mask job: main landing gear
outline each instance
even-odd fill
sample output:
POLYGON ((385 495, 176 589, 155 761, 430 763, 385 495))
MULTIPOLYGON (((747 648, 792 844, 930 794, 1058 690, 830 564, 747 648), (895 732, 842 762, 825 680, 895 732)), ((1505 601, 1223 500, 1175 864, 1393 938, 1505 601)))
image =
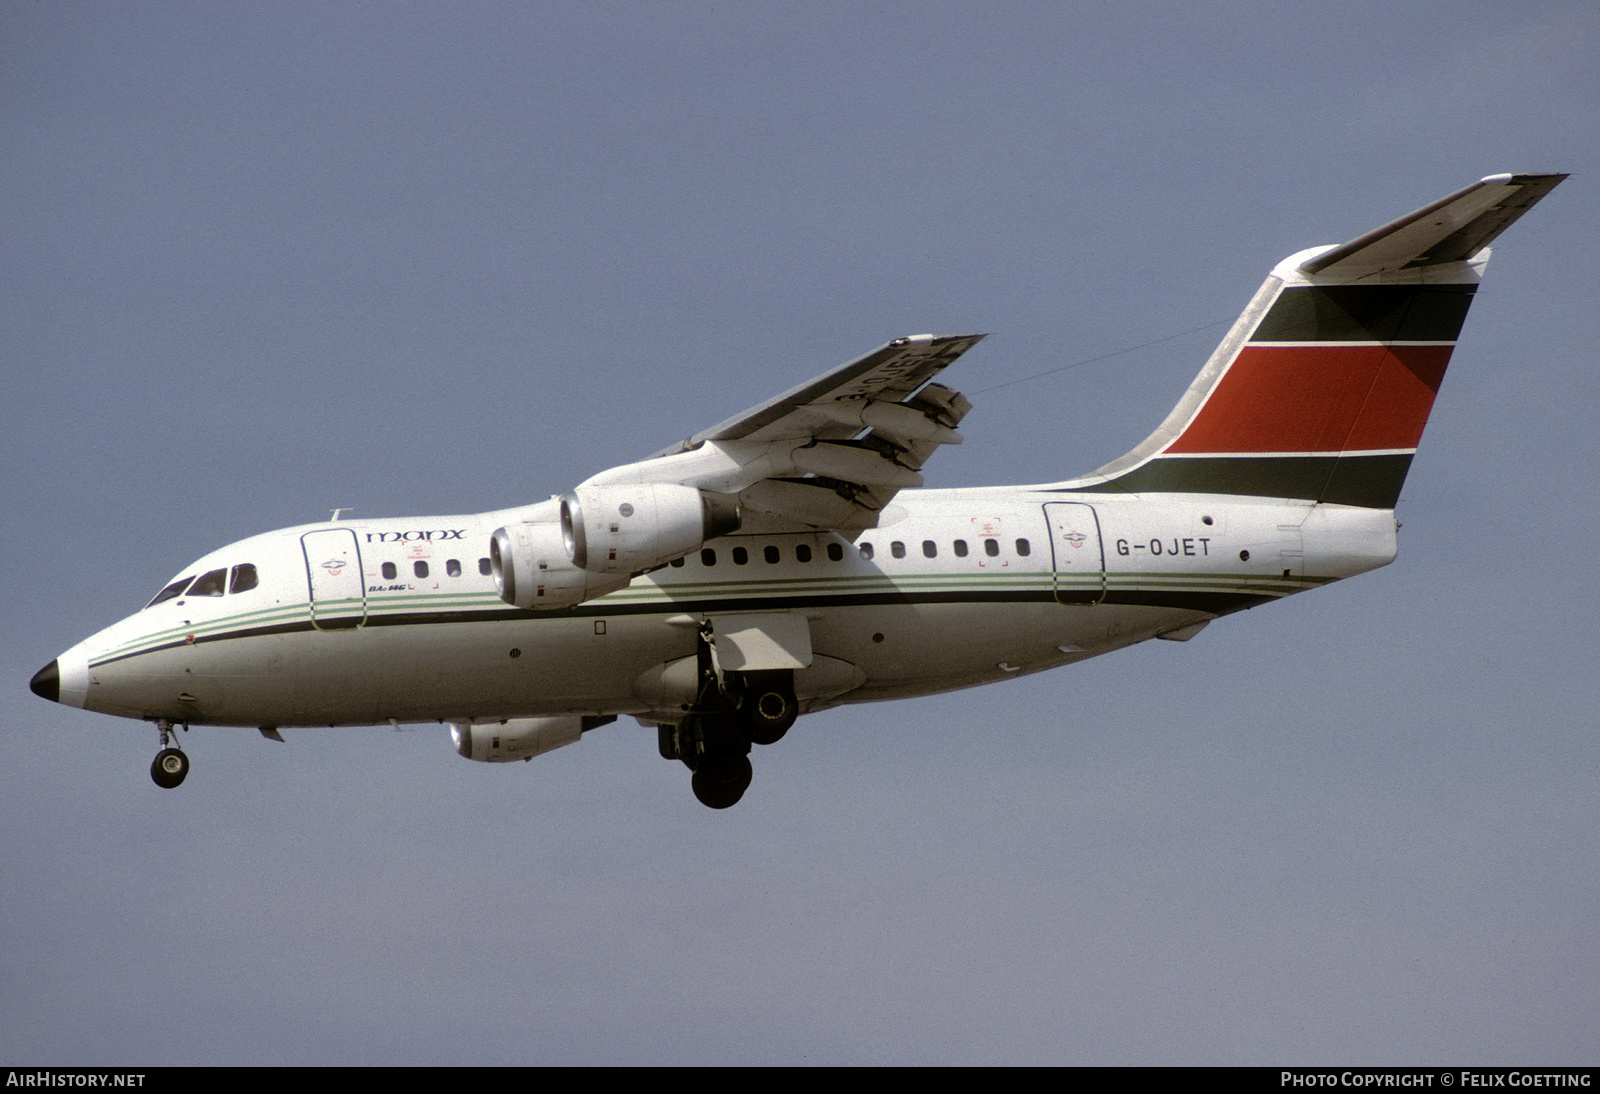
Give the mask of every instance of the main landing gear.
POLYGON ((753 744, 770 745, 781 739, 800 713, 794 693, 792 671, 723 674, 717 662, 710 622, 702 624, 697 644, 698 696, 680 724, 658 726, 660 752, 664 758, 681 760, 693 773, 691 785, 697 800, 712 809, 725 809, 739 801, 753 778, 749 754, 753 744))
POLYGON ((173 788, 182 783, 190 768, 190 763, 186 753, 174 745, 173 724, 165 719, 157 722, 160 734, 161 748, 151 765, 151 776, 156 785, 163 788, 173 788))

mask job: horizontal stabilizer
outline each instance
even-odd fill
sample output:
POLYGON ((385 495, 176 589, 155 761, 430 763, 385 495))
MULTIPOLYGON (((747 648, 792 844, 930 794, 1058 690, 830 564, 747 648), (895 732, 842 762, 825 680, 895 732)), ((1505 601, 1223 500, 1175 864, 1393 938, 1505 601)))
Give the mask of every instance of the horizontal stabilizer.
POLYGON ((1299 267, 1307 274, 1343 274, 1352 276, 1465 261, 1491 243, 1500 233, 1568 176, 1564 174, 1501 174, 1488 177, 1363 236, 1311 258, 1299 267))

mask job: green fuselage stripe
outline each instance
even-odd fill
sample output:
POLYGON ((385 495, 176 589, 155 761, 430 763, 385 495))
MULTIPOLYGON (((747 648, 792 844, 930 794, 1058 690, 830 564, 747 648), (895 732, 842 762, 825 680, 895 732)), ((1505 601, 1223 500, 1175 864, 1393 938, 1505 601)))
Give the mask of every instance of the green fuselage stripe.
MULTIPOLYGON (((351 598, 343 612, 349 628, 453 624, 696 613, 899 605, 1037 603, 1082 599, 1084 591, 1100 597, 1101 572, 1056 575, 1046 570, 989 576, 976 585, 968 575, 926 575, 890 580, 872 577, 753 582, 699 582, 631 587, 570 608, 554 611, 529 611, 508 606, 493 594, 368 597, 362 619, 362 601, 351 598)), ((1112 575, 1098 603, 1174 608, 1226 614, 1324 583, 1324 578, 1241 578, 1200 574, 1129 573, 1112 575)), ((318 602, 319 614, 313 624, 308 601, 164 629, 123 644, 90 662, 96 667, 162 649, 326 628, 341 616, 324 611, 327 602, 318 602)))

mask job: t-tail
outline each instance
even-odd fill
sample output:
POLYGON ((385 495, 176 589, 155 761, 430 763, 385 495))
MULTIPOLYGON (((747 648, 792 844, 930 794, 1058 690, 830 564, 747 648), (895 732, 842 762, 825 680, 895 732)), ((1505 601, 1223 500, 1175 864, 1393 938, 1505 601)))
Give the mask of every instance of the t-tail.
POLYGON ((1081 490, 1126 493, 1207 493, 1295 499, 1392 510, 1496 237, 1565 178, 1564 174, 1493 175, 1342 246, 1316 248, 1293 255, 1276 267, 1165 422, 1136 449, 1071 486, 1081 490))

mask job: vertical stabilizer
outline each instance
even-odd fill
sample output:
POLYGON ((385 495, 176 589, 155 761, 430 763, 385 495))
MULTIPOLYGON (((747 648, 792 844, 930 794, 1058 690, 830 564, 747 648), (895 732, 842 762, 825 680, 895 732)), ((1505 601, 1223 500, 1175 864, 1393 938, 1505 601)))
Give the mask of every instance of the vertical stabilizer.
POLYGON ((1286 498, 1393 509, 1496 236, 1567 176, 1494 175, 1345 245, 1303 251, 1279 263, 1167 420, 1140 446, 1084 481, 1080 489, 1122 492, 1199 492, 1286 498))

